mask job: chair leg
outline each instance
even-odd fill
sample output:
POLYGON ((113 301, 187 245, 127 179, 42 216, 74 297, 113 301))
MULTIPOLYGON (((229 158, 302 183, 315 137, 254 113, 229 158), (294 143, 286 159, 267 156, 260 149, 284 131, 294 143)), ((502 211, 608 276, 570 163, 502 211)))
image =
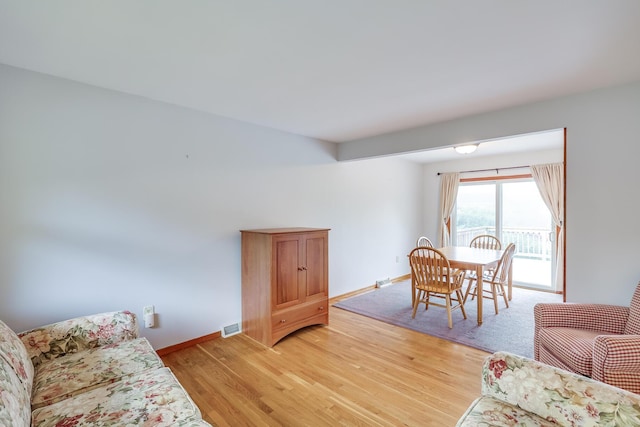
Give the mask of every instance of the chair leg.
POLYGON ((497 295, 497 289, 496 291, 497 285, 492 283, 491 286, 492 297, 494 304, 495 313, 498 314, 499 314, 498 304, 497 295))
POLYGON ((448 325, 451 330, 453 326, 452 321, 451 298, 449 294, 448 293, 445 297, 446 299, 446 306, 448 318, 448 325))
MULTIPOLYGON (((466 303, 466 301, 470 292, 473 287, 473 283, 475 282, 475 279, 470 278, 469 280, 469 284, 467 288, 463 299, 464 303, 466 303)), ((475 294, 476 293, 472 294, 475 295, 475 294)), ((473 301, 473 296, 472 299, 473 301)))
POLYGON ((504 288, 504 286, 501 282, 501 284, 499 284, 506 307, 507 308, 509 308, 508 300, 507 295, 504 288))
POLYGON ((418 289, 414 303, 412 313, 412 319, 415 318, 415 313, 416 315, 417 308, 421 299, 422 293, 425 291, 419 290, 418 289))
POLYGON ((456 290, 459 300, 460 308, 462 312, 464 320, 465 319, 467 319, 466 311, 465 310, 464 305, 464 301, 461 290, 456 290))

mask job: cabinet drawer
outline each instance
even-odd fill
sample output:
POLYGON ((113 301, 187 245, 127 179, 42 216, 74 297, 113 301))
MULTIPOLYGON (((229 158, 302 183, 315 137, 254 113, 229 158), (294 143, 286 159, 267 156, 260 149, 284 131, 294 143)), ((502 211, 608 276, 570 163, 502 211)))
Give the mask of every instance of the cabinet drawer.
POLYGON ((288 326, 309 318, 323 314, 328 312, 328 299, 320 301, 276 312, 272 316, 272 327, 275 329, 288 327, 288 326))

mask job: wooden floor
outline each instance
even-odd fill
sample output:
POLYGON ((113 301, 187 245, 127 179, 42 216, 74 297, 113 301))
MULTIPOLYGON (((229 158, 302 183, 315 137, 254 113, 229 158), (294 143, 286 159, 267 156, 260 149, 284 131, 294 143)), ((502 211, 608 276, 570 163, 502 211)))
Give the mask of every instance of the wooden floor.
POLYGON ((303 329, 285 338, 272 348, 268 348, 244 335, 216 339, 163 356, 164 363, 169 366, 200 408, 205 420, 217 426, 453 426, 469 405, 480 393, 480 376, 482 361, 489 353, 387 324, 369 318, 331 307, 329 326, 314 326, 303 329))

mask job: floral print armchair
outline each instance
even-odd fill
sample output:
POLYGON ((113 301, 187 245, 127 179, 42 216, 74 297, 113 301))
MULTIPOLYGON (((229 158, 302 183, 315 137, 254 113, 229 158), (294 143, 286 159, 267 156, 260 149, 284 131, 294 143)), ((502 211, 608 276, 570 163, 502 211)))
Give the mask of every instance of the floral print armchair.
POLYGON ((481 426, 566 426, 576 427, 605 426, 629 427, 640 425, 640 395, 567 371, 530 359, 504 352, 498 352, 486 358, 482 372, 482 397, 474 401, 457 424, 458 427, 481 426))
POLYGON ((142 425, 209 426, 201 418, 200 411, 169 369, 165 367, 147 340, 138 336, 138 327, 135 315, 127 310, 80 317, 44 326, 17 334, 0 321, 0 425, 34 427, 92 425, 106 426, 127 425, 142 425))

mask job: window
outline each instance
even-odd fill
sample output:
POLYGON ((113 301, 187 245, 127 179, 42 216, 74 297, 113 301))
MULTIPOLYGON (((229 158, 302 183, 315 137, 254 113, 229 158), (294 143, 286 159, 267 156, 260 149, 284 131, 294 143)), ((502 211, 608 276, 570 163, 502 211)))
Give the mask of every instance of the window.
POLYGON ((478 181, 468 180, 460 183, 452 223, 452 237, 454 245, 467 246, 474 237, 481 234, 492 234, 499 238, 504 248, 511 241, 517 246, 513 264, 513 282, 522 285, 550 289, 552 285, 554 252, 553 254, 555 232, 551 216, 540 195, 536 185, 532 178, 509 178, 492 181, 478 181))

